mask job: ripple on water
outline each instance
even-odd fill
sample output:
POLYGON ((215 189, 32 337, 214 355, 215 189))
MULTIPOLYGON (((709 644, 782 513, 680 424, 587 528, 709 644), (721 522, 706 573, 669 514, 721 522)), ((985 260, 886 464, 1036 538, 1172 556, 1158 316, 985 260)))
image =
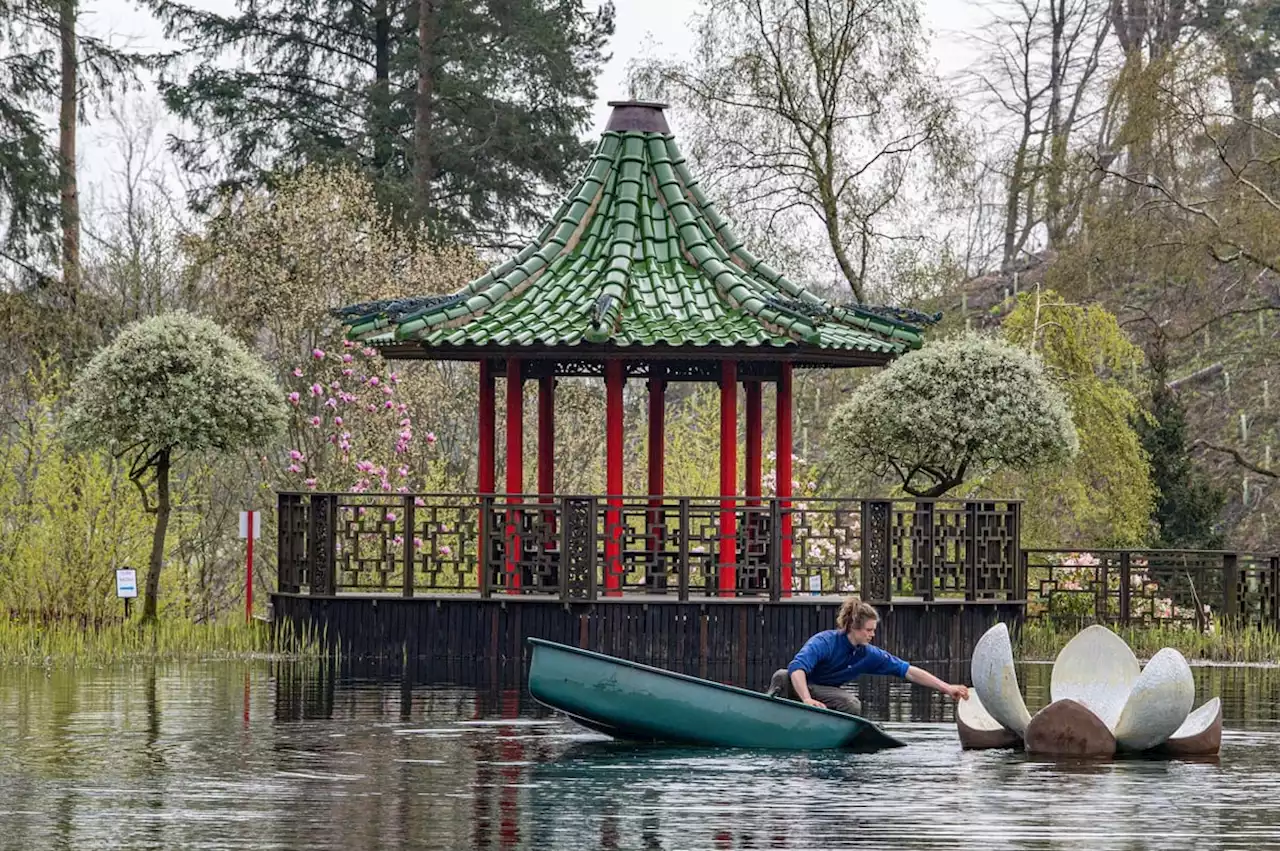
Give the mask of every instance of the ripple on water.
MULTIPOLYGON (((1223 695, 1227 725, 1220 757, 1208 760, 1123 759, 1101 763, 1040 761, 1015 752, 962 752, 938 702, 914 700, 909 689, 892 688, 873 711, 909 747, 876 753, 746 751, 631 745, 610 740, 533 706, 521 690, 483 691, 304 676, 285 666, 219 664, 96 671, 35 678, 0 670, 0 816, 3 847, 337 849, 371 847, 571 849, 780 848, 990 848, 1135 849, 1280 847, 1280 670, 1197 668, 1198 699, 1223 695)), ((1029 704, 1044 700, 1048 667, 1024 670, 1029 704)))

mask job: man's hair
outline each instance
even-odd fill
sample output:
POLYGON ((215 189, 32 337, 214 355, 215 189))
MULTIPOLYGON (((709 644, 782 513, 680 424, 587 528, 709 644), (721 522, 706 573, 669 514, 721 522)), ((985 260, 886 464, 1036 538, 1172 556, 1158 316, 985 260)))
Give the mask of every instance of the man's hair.
POLYGON ((854 596, 845 599, 840 608, 836 620, 837 628, 846 633, 853 629, 862 629, 868 621, 879 621, 879 616, 875 608, 869 604, 862 601, 858 597, 854 596))

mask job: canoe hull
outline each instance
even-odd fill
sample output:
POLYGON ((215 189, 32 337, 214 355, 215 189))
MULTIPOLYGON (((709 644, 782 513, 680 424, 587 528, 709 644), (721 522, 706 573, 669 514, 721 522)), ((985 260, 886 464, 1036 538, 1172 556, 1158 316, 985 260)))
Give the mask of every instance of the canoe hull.
POLYGON ((563 712, 589 728, 620 739, 645 742, 663 742, 705 746, 780 749, 847 749, 866 752, 903 745, 866 719, 708 681, 538 639, 529 639, 533 649, 529 678, 529 691, 538 702, 563 712))

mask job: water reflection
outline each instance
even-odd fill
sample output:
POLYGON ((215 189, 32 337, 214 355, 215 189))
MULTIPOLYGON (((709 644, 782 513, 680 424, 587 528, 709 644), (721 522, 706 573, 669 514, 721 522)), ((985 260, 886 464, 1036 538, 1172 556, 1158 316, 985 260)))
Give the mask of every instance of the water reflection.
MULTIPOLYGON (((1052 762, 1006 752, 960 752, 947 705, 930 693, 881 679, 860 688, 866 710, 911 747, 875 754, 755 752, 628 745, 607 741, 531 703, 516 671, 457 672, 465 684, 429 685, 440 672, 419 667, 222 663, 66 671, 0 670, 0 732, 6 745, 0 764, 0 847, 255 848, 809 848, 1248 848, 1280 845, 1277 707, 1280 702, 1280 669, 1196 667, 1197 701, 1222 695, 1227 729, 1218 761, 1121 760, 1105 763, 1052 762)), ((1020 670, 1033 709, 1046 703, 1050 666, 1037 664, 1020 670)), ((965 679, 964 670, 942 671, 943 677, 965 679)))

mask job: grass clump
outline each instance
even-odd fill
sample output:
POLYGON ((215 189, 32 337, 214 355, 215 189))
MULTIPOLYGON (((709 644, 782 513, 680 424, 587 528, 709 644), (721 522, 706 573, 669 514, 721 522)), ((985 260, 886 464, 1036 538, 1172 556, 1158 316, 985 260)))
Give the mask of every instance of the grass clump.
POLYGON ((44 667, 67 665, 105 665, 134 660, 179 660, 242 659, 268 657, 321 658, 332 654, 324 635, 308 629, 299 631, 289 622, 270 624, 259 621, 248 623, 239 618, 228 618, 218 622, 200 623, 174 619, 164 619, 145 625, 128 620, 89 626, 71 620, 49 621, 10 619, 0 619, 0 665, 35 665, 44 667))
MULTIPOLYGON (((1195 629, 1160 626, 1113 628, 1140 659, 1148 659, 1164 647, 1173 647, 1191 661, 1246 664, 1280 663, 1280 632, 1272 625, 1238 627, 1218 624, 1212 632, 1201 632, 1195 629)), ((1028 661, 1053 661, 1064 645, 1088 624, 1066 626, 1047 621, 1028 621, 1018 631, 1015 643, 1016 658, 1028 661)))

